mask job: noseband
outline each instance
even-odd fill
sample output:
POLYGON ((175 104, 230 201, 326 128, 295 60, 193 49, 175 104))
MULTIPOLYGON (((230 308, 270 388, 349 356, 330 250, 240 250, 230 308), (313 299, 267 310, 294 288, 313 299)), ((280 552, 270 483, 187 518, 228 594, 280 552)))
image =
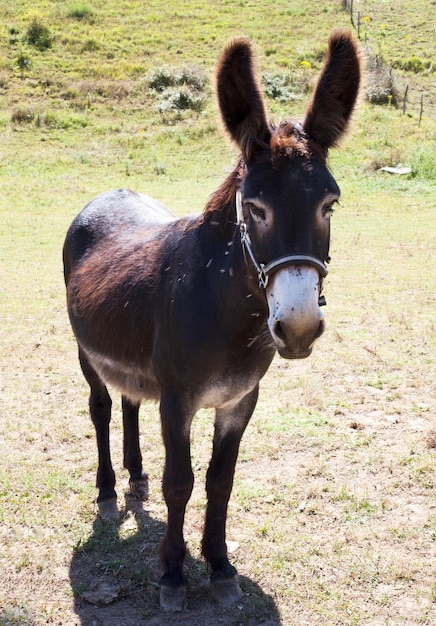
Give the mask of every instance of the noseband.
POLYGON ((318 272, 320 276, 320 293, 318 302, 319 306, 324 306, 326 303, 325 297, 321 295, 323 279, 327 276, 327 270, 324 262, 312 255, 308 254, 292 254, 280 257, 266 264, 259 263, 256 258, 248 231, 247 225, 244 219, 242 207, 242 194, 239 188, 236 193, 236 207, 237 225, 239 226, 242 246, 250 258, 251 262, 257 273, 260 287, 265 290, 268 284, 269 277, 277 271, 285 267, 293 265, 308 265, 315 268, 318 272))

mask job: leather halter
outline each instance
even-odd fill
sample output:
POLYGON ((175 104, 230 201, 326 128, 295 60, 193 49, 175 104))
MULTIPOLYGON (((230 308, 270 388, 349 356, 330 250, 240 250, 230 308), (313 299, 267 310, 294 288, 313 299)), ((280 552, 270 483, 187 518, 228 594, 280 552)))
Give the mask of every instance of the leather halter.
POLYGON ((248 230, 247 225, 244 219, 242 207, 242 194, 240 188, 236 192, 236 210, 237 224, 240 230, 241 242, 250 259, 252 264, 258 275, 259 286, 265 290, 268 284, 269 277, 277 271, 285 267, 293 265, 308 265, 315 268, 318 272, 320 276, 320 294, 318 304, 322 306, 326 304, 325 297, 321 295, 323 279, 327 276, 327 269, 324 262, 312 255, 308 254, 293 254, 282 256, 266 264, 260 263, 257 261, 248 230))

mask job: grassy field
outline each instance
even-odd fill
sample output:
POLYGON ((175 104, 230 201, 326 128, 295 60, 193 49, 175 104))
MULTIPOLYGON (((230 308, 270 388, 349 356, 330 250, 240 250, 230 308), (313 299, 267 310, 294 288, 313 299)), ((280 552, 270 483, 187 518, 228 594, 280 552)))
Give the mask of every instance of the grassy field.
MULTIPOLYGON (((362 37, 387 66, 394 64, 398 82, 411 85, 410 105, 405 116, 391 104, 375 105, 363 101, 352 132, 342 148, 331 154, 331 166, 343 195, 332 221, 332 261, 326 287, 328 329, 310 360, 290 363, 277 358, 263 383, 259 405, 242 443, 228 525, 233 559, 241 575, 244 598, 234 608, 218 609, 211 602, 199 549, 205 500, 204 478, 210 452, 212 418, 206 410, 196 417, 193 433, 193 464, 197 481, 187 516, 189 610, 182 616, 161 615, 158 606, 158 542, 165 524, 165 509, 160 490, 163 456, 157 407, 148 404, 141 411, 142 447, 153 493, 143 508, 127 498, 119 525, 105 527, 96 518, 95 491, 96 447, 87 409, 87 388, 80 372, 66 313, 61 261, 62 240, 73 216, 98 192, 121 185, 158 197, 179 215, 200 210, 237 156, 222 135, 214 106, 211 82, 216 55, 230 37, 244 33, 253 38, 259 52, 259 69, 272 119, 302 115, 332 26, 351 24, 341 2, 251 1, 83 2, 0 0, 0 287, 0 626, 60 626, 185 624, 190 625, 431 626, 436 621, 436 508, 435 499, 436 413, 434 295, 436 180, 435 89, 435 35, 428 2, 354 2, 362 12, 362 37), (408 177, 382 173, 379 167, 401 163, 413 169, 408 177), (425 93, 424 115, 419 126, 419 94, 425 93)), ((120 496, 128 479, 122 467, 121 415, 116 404, 112 426, 113 454, 120 496)))

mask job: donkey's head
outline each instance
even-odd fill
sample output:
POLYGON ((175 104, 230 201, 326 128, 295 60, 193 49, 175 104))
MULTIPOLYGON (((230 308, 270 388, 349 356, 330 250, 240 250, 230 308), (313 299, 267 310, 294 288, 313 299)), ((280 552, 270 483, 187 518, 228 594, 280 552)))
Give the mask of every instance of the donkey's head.
POLYGON ((303 122, 285 121, 276 126, 268 123, 263 100, 253 67, 252 49, 247 39, 237 39, 223 52, 217 71, 217 92, 220 110, 227 131, 241 149, 244 172, 235 201, 244 245, 266 291, 269 313, 269 329, 281 356, 288 358, 304 358, 310 354, 314 342, 324 331, 324 318, 320 308, 322 280, 326 274, 325 264, 329 259, 330 219, 334 205, 339 198, 340 191, 326 164, 328 149, 337 144, 347 128, 358 96, 360 77, 360 56, 356 45, 349 34, 339 31, 331 36, 324 66, 303 122))

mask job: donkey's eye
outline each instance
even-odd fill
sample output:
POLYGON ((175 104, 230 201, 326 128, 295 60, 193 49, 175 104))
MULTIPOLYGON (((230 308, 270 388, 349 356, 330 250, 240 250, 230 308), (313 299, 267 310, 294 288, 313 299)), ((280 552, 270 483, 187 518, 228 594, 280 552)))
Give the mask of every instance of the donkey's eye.
POLYGON ((253 218, 256 219, 264 221, 266 218, 265 210, 262 208, 257 206, 252 203, 247 203, 246 207, 247 206, 253 218))
POLYGON ((334 202, 330 202, 323 205, 323 213, 324 217, 328 218, 333 214, 334 210, 333 206, 336 202, 335 200, 334 202))

